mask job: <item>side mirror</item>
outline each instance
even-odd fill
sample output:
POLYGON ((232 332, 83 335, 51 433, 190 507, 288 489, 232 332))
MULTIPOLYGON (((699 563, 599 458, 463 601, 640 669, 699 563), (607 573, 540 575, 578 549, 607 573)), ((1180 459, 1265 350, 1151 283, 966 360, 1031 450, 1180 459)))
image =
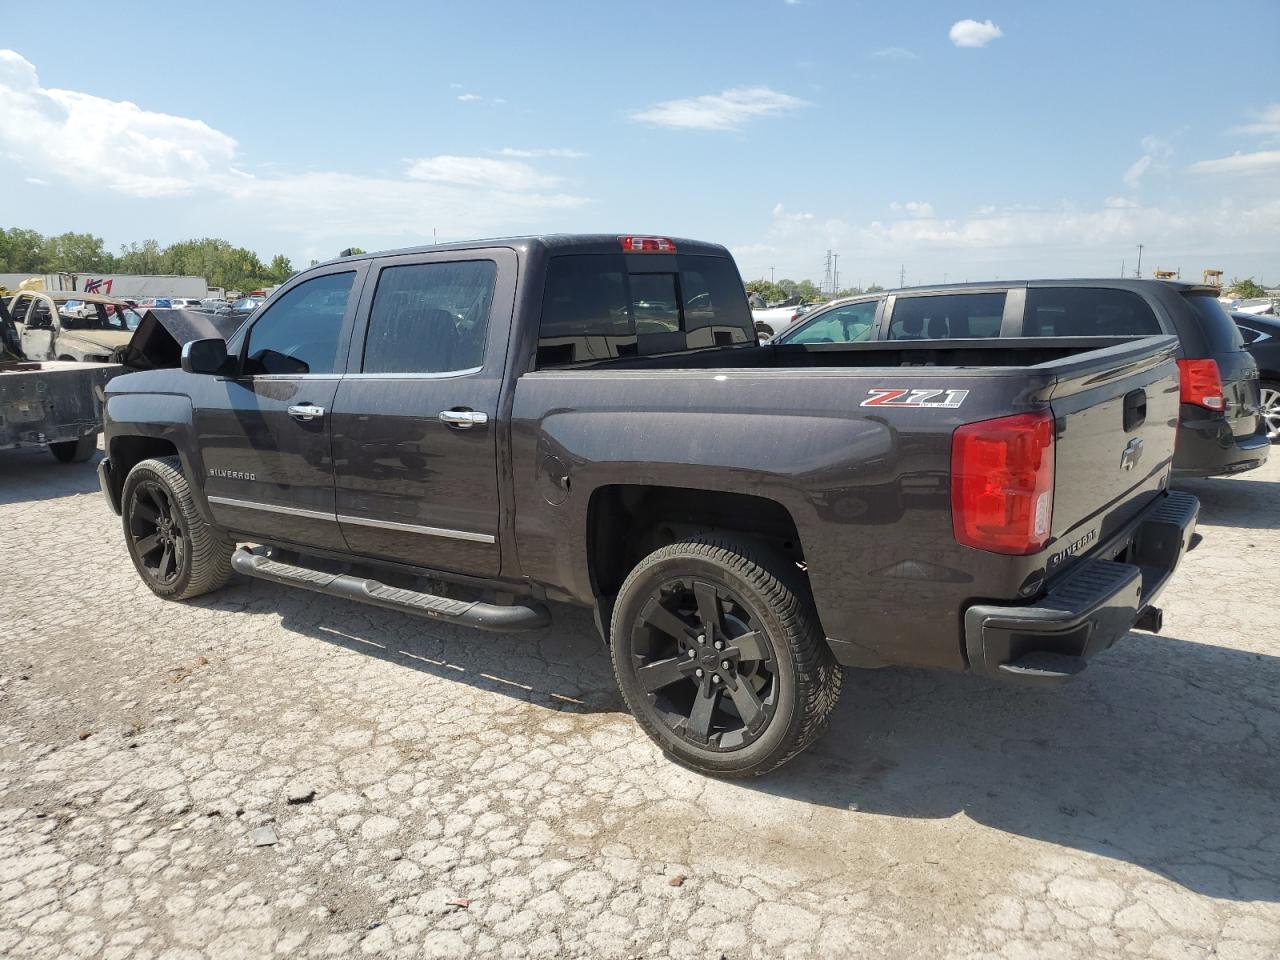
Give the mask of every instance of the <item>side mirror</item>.
POLYGON ((190 341, 183 346, 180 361, 181 369, 188 373, 216 375, 222 372, 227 362, 226 342, 219 338, 210 338, 190 341))

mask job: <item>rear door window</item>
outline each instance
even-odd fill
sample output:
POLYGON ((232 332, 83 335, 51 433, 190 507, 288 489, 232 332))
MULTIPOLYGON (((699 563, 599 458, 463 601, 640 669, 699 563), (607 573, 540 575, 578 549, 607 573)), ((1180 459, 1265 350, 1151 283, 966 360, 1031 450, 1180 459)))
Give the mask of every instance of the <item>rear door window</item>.
POLYGON ((894 304, 889 332, 889 340, 925 340, 987 338, 998 337, 1001 329, 1006 293, 972 293, 925 296, 899 296, 894 304))
POLYGON ((367 331, 362 370, 366 373, 443 373, 464 371, 482 367, 496 275, 496 263, 490 259, 469 261, 422 263, 383 268, 378 281, 367 331))
POLYGON ((1027 290, 1023 336, 1034 337, 1113 336, 1148 336, 1162 333, 1160 323, 1150 307, 1140 295, 1127 290, 1077 287, 1032 287, 1027 290))
POLYGON ((1216 353, 1237 351, 1243 348, 1244 341, 1237 326, 1220 302, 1213 296, 1206 293, 1186 295, 1184 299, 1191 308, 1196 317, 1205 338, 1207 348, 1210 353, 1216 353))
POLYGON ((732 262, 724 258, 694 255, 626 257, 620 253, 555 256, 549 264, 537 350, 537 366, 543 369, 622 357, 673 353, 703 348, 754 344, 757 338, 741 281, 732 262))

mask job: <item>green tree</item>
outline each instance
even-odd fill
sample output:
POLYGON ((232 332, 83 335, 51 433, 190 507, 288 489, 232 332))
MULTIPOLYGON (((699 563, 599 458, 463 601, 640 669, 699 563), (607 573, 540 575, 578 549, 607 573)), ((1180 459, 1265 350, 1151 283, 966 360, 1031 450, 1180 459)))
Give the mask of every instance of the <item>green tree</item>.
POLYGON ((754 292, 760 295, 767 303, 787 299, 787 294, 777 285, 764 280, 755 280, 744 284, 747 292, 754 292))
POLYGON ((136 242, 121 246, 120 253, 116 258, 115 272, 128 274, 158 274, 162 272, 164 259, 164 252, 157 240, 149 239, 140 244, 136 242))
POLYGON ((288 257, 278 253, 272 260, 267 269, 270 277, 274 283, 278 284, 282 283, 290 277, 295 271, 288 257))
POLYGON ((45 272, 56 273, 91 272, 110 272, 115 265, 113 256, 106 250, 102 239, 87 233, 81 234, 70 232, 46 238, 41 245, 45 272))
POLYGON ((45 238, 37 231, 15 227, 7 230, 0 229, 0 271, 18 273, 26 272, 35 273, 47 273, 44 248, 45 238))
POLYGON ((1243 280, 1233 279, 1228 287, 1228 296, 1245 299, 1267 297, 1267 290, 1253 280, 1252 276, 1243 280))

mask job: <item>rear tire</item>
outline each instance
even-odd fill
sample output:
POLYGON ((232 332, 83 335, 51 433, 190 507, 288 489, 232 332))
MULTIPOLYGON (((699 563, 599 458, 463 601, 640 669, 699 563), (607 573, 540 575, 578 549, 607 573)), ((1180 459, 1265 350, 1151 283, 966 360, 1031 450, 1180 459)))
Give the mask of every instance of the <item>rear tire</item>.
POLYGON ((1259 382, 1260 398, 1260 407, 1268 437, 1272 443, 1280 442, 1280 382, 1264 381, 1259 382))
POLYGON ((637 565, 623 584, 612 616, 611 649, 615 674, 628 707, 646 733, 676 761, 702 773, 729 779, 763 775, 796 756, 821 736, 839 696, 843 675, 821 631, 806 582, 791 562, 750 541, 709 534, 696 536, 654 551, 637 565))
POLYGON ((89 460, 97 450, 98 434, 86 434, 75 440, 48 443, 48 447, 53 456, 59 461, 65 463, 80 463, 89 460))
POLYGON ((128 473, 123 487, 121 516, 128 550, 139 575, 155 595, 168 599, 187 599, 219 589, 230 578, 233 544, 201 518, 195 507, 190 488, 181 470, 179 457, 167 457, 141 461, 128 473))

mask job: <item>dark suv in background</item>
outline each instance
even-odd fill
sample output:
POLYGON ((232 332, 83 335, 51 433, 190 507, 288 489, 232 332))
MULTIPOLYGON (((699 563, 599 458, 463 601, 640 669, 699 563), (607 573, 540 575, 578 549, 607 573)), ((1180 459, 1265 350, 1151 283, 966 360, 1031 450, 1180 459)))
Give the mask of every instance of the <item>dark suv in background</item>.
POLYGON ((1280 440, 1280 317, 1233 311, 1232 315, 1245 342, 1245 348, 1254 357, 1259 369, 1260 406, 1268 437, 1273 443, 1280 440))
POLYGON ((773 342, 783 344, 885 340, 964 340, 1017 337, 1066 339, 1105 336, 1129 337, 1168 333, 1178 336, 1181 400, 1174 474, 1185 478, 1233 474, 1261 466, 1271 447, 1260 409, 1258 368, 1233 320, 1217 299, 1217 288, 1174 281, 1114 279, 1110 280, 1056 280, 979 283, 908 288, 837 301, 811 313, 773 342))

